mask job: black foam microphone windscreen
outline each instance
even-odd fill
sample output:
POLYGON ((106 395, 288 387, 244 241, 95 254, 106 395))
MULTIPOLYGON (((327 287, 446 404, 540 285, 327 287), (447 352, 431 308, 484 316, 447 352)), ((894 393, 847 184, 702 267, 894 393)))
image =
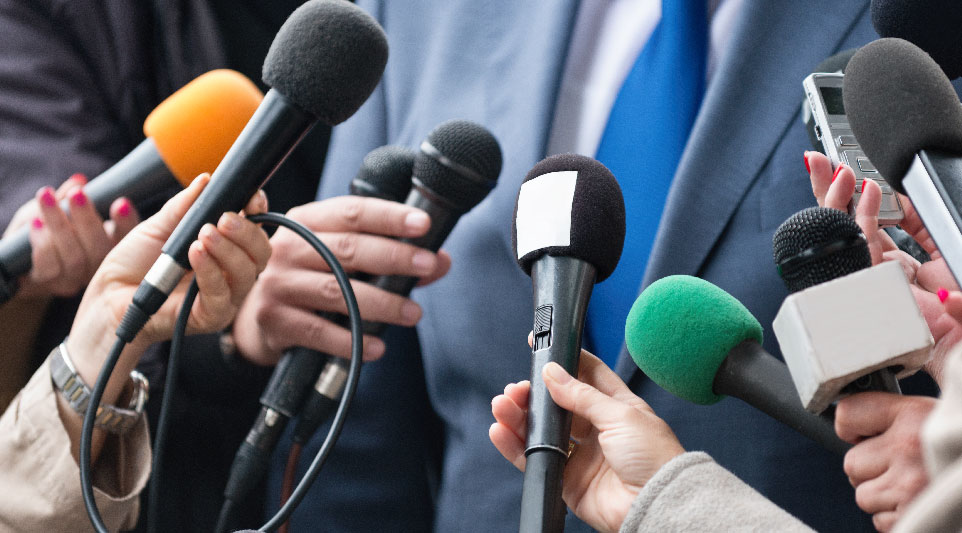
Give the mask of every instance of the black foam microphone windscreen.
POLYGON ((908 41, 894 38, 884 38, 865 45, 853 56, 846 70, 843 89, 844 106, 850 121, 852 130, 866 155, 893 188, 905 194, 902 181, 917 152, 926 149, 939 149, 958 154, 962 153, 962 106, 952 85, 942 70, 929 55, 908 41))
POLYGON ((942 68, 948 77, 953 79, 962 76, 962 3, 957 0, 871 0, 871 16, 874 27, 881 37, 892 37, 904 39, 911 42, 929 54, 942 68))
POLYGON ((793 293, 852 273, 871 266, 871 258, 867 244, 858 225, 851 216, 840 210, 821 207, 812 207, 801 211, 786 220, 776 231, 773 237, 773 255, 781 276, 789 291, 793 293))

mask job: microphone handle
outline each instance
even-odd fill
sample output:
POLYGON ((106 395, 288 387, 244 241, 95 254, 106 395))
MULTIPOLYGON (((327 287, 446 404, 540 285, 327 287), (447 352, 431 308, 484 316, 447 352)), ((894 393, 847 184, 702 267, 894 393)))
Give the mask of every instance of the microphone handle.
POLYGON ((528 417, 528 432, 525 454, 527 459, 522 491, 520 533, 563 532, 565 508, 562 498, 562 476, 567 456, 570 433, 571 413, 558 406, 552 399, 541 377, 542 368, 549 362, 558 362, 570 375, 577 376, 585 315, 597 272, 591 264, 573 257, 556 257, 547 255, 534 262, 531 273, 534 290, 534 318, 530 393, 528 417))
POLYGON ((799 400, 791 375, 785 363, 765 351, 760 344, 752 340, 746 340, 734 347, 721 364, 715 376, 713 389, 716 393, 735 397, 742 400, 811 439, 826 449, 843 456, 852 446, 839 439, 834 430, 834 410, 830 409, 818 415, 806 411, 799 400))
MULTIPOLYGON (((124 195, 139 209, 149 200, 168 189, 173 190, 179 185, 160 156, 152 139, 147 138, 122 159, 88 183, 84 188, 85 193, 102 218, 108 218, 111 202, 124 195)), ((5 303, 16 293, 16 282, 20 276, 29 272, 32 267, 31 246, 29 240, 29 227, 25 226, 0 241, 0 304, 5 303)), ((69 213, 69 200, 63 200, 60 204, 61 209, 69 213)))
POLYGON ((962 227, 962 216, 959 211, 962 206, 962 158, 949 152, 925 149, 917 154, 902 181, 902 186, 910 198, 925 227, 935 243, 957 282, 962 285, 962 227))

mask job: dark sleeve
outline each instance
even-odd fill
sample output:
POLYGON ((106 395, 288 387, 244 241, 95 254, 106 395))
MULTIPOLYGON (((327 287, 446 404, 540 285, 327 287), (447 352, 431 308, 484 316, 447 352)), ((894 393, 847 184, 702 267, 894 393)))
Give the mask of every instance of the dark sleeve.
MULTIPOLYGON (((135 80, 108 78, 112 72, 122 78, 121 66, 136 58, 120 60, 107 54, 116 53, 115 36, 109 21, 101 17, 105 8, 93 8, 94 3, 82 0, 73 5, 40 0, 0 0, 0 155, 0 227, 6 227, 15 210, 29 199, 43 185, 58 185, 76 171, 94 177, 134 147, 131 131, 137 131, 142 123, 128 125, 124 122, 133 109, 144 104, 131 97, 111 103, 120 92, 108 88, 108 84, 118 85, 135 80), (93 23, 99 18, 99 27, 93 23)), ((132 88, 123 90, 125 94, 132 95, 132 88)))

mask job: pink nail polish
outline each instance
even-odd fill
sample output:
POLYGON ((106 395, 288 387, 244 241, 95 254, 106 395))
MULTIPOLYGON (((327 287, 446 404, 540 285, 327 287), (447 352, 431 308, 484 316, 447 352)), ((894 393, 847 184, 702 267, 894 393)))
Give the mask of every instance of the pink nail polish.
POLYGON ((86 205, 88 200, 83 190, 79 190, 71 196, 71 202, 75 205, 81 207, 86 205))
POLYGON ((937 292, 937 295, 941 303, 944 303, 947 299, 949 295, 949 292, 944 288, 940 287, 937 292))
POLYGON ((809 163, 808 158, 808 154, 807 150, 804 154, 804 162, 806 170, 807 173, 811 174, 810 166, 809 163))
POLYGON ((34 218, 32 222, 32 224, 33 228, 38 229, 38 230, 43 228, 43 223, 41 219, 39 218, 34 218))
POLYGON ((85 174, 81 173, 73 173, 75 174, 71 175, 69 179, 77 182, 81 185, 85 185, 88 181, 88 180, 85 174))
POLYGON ((833 175, 832 182, 834 183, 842 169, 843 169, 845 165, 844 164, 840 164, 836 169, 833 175))
POLYGON ((128 217, 131 213, 131 205, 128 199, 123 199, 118 209, 118 214, 122 217, 128 217))
POLYGON ((41 200, 42 204, 46 206, 51 207, 56 205, 56 200, 53 189, 49 187, 45 187, 41 195, 41 200))

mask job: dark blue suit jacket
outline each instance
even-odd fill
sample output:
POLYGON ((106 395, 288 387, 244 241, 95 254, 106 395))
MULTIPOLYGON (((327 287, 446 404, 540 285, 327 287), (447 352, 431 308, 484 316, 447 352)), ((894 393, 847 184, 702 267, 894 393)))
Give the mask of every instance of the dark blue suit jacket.
MULTIPOLYGON (((531 355, 525 339, 532 325, 531 281, 514 263, 510 234, 515 197, 524 174, 543 156, 577 3, 571 0, 529 2, 449 0, 438 2, 359 2, 380 20, 389 36, 390 58, 381 86, 356 116, 334 130, 321 196, 343 195, 363 156, 372 148, 391 143, 416 147, 432 128, 445 119, 466 118, 487 126, 501 142, 505 162, 498 186, 480 205, 461 219, 445 246, 455 260, 450 274, 413 294, 426 310, 418 328, 421 354, 411 353, 404 343, 391 345, 384 362, 369 365, 358 395, 363 397, 343 435, 344 447, 368 454, 365 459, 351 458, 353 470, 332 464, 337 480, 323 475, 317 493, 297 514, 295 525, 343 529, 423 530, 432 527, 431 518, 412 506, 433 501, 433 528, 439 531, 509 531, 517 529, 522 476, 489 443, 490 401, 508 383, 529 377, 531 355), (442 444, 438 485, 434 485, 429 453, 442 444), (441 434, 435 434, 428 412, 438 416, 441 434), (415 393, 417 386, 426 386, 426 398, 415 393), (391 422, 377 429, 378 420, 391 422)), ((800 118, 803 78, 826 57, 877 38, 870 24, 867 0, 798 2, 747 0, 728 50, 720 60, 672 186, 644 283, 672 274, 693 274, 715 283, 743 302, 765 327, 765 349, 779 354, 770 323, 787 293, 772 264, 771 238, 778 225, 796 211, 815 204, 801 153, 811 147, 800 118)), ((616 371, 670 423, 687 449, 703 450, 782 507, 820 531, 871 530, 871 520, 857 509, 840 460, 735 398, 710 407, 692 405, 672 397, 646 379, 623 352, 616 371)), ((570 531, 588 529, 569 515, 570 531)))

